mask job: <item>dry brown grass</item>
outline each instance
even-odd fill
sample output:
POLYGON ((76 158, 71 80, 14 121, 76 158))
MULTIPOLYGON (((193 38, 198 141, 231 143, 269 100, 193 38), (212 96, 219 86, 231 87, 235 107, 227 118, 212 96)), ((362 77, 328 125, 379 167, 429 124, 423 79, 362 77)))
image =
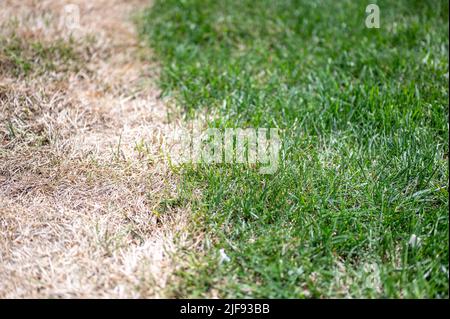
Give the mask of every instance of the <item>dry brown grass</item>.
POLYGON ((31 63, 26 73, 10 53, 0 49, 0 298, 93 297, 164 297, 167 284, 175 267, 172 256, 187 242, 186 234, 188 204, 161 210, 161 201, 176 195, 176 180, 161 157, 160 141, 153 132, 168 127, 167 117, 168 107, 158 98, 159 93, 152 81, 158 73, 157 65, 139 57, 151 54, 138 42, 130 15, 150 3, 143 0, 53 1, 7 0, 1 2, 0 25, 0 41, 7 48, 14 36, 20 54, 31 63), (79 5, 81 16, 81 28, 71 32, 59 26, 59 15, 64 4, 69 2, 79 5), (45 51, 47 55, 36 52, 36 42, 49 49, 56 44, 69 48, 69 54, 65 57, 58 48, 45 51), (50 72, 46 59, 51 59, 52 67, 50 72), (42 25, 42 16, 48 25, 42 25))

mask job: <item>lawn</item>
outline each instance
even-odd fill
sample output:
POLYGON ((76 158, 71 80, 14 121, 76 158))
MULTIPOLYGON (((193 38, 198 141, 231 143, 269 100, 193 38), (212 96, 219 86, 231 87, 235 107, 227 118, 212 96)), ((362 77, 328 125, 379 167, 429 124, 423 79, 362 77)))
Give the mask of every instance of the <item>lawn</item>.
POLYGON ((448 298, 449 271, 448 154, 448 1, 376 1, 381 11, 379 29, 368 29, 365 24, 367 1, 238 0, 228 1, 200 0, 158 0, 144 15, 141 32, 149 42, 162 66, 160 84, 165 96, 170 97, 185 114, 187 120, 208 116, 208 126, 220 128, 280 128, 282 142, 280 165, 276 174, 262 175, 257 168, 240 165, 186 165, 175 169, 181 176, 178 202, 189 200, 193 208, 191 236, 201 233, 203 239, 197 250, 186 251, 181 257, 176 279, 168 288, 174 297, 239 297, 314 298, 364 297, 375 298, 448 298), (229 262, 219 262, 221 248, 229 258, 229 262))

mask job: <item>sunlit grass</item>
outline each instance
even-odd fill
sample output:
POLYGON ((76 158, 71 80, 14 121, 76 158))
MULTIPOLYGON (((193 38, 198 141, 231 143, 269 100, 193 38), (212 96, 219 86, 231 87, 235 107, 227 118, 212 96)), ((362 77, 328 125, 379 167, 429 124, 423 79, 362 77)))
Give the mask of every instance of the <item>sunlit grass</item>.
POLYGON ((367 29, 364 24, 366 3, 357 1, 229 1, 157 1, 147 14, 143 30, 162 61, 161 86, 191 118, 209 111, 217 115, 210 124, 219 127, 276 127, 282 130, 283 142, 280 168, 275 175, 265 176, 248 167, 230 166, 206 166, 186 168, 183 172, 183 197, 194 189, 202 189, 202 199, 194 202, 199 223, 195 226, 207 233, 203 252, 189 252, 189 262, 178 274, 180 283, 171 288, 176 296, 207 296, 215 293, 227 297, 448 297, 448 1, 378 1, 381 11, 381 29, 367 29), (219 265, 218 252, 222 247, 232 260, 219 265), (410 244, 412 235, 420 238, 420 244, 410 244))

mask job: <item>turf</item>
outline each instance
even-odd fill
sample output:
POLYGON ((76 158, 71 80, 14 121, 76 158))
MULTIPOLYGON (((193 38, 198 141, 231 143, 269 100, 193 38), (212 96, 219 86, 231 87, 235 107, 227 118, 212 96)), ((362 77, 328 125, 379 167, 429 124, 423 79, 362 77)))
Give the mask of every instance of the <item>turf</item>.
POLYGON ((170 288, 174 296, 185 297, 219 296, 224 297, 330 298, 341 297, 397 298, 448 297, 449 224, 448 197, 448 1, 377 1, 381 11, 381 29, 369 29, 364 26, 366 1, 259 1, 167 0, 156 2, 145 16, 142 30, 162 63, 161 86, 192 119, 206 113, 215 115, 208 125, 218 127, 278 127, 282 133, 281 164, 275 175, 261 175, 256 168, 234 165, 183 166, 180 197, 193 198, 189 193, 201 188, 202 197, 192 201, 196 212, 194 229, 206 233, 202 249, 185 253, 189 257, 178 272, 178 279, 170 288), (229 262, 219 263, 220 248, 231 258, 229 262))

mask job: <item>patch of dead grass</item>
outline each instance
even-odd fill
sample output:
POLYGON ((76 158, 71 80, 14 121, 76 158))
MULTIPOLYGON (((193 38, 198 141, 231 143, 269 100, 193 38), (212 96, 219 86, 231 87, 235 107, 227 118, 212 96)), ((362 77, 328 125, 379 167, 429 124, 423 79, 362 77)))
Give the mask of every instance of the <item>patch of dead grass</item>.
POLYGON ((19 54, 32 65, 30 73, 12 72, 15 62, 0 50, 0 298, 24 298, 117 297, 121 298, 164 297, 166 287, 176 266, 172 257, 180 247, 188 245, 186 232, 189 204, 184 203, 159 212, 162 200, 176 196, 177 178, 169 170, 160 153, 161 142, 154 134, 155 130, 166 129, 170 124, 167 120, 168 107, 159 99, 159 92, 151 80, 158 74, 158 66, 138 57, 150 54, 138 41, 129 15, 150 3, 142 0, 89 1, 85 0, 59 1, 7 0, 1 3, 0 23, 3 27, 0 36, 9 44, 13 33, 19 46, 19 54), (72 33, 61 27, 58 20, 62 5, 72 2, 80 7, 81 28, 72 33), (39 43, 46 50, 56 44, 67 48, 76 58, 69 61, 75 66, 67 68, 68 61, 57 50, 48 56, 55 67, 50 69, 31 43, 39 43))

